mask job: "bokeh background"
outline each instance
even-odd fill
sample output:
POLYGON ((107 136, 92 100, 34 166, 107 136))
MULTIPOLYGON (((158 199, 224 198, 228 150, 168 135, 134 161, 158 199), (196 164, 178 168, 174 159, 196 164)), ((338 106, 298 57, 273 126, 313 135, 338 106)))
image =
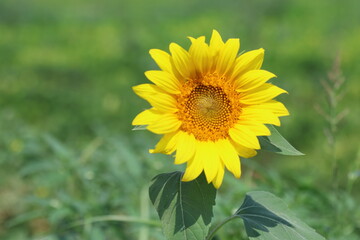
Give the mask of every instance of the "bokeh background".
MULTIPOLYGON (((232 37, 241 38, 241 50, 250 50, 262 47, 266 49, 264 68, 277 74, 276 84, 290 93, 279 98, 289 109, 292 115, 282 119, 282 126, 279 130, 295 147, 307 155, 299 157, 289 157, 262 152, 255 158, 242 161, 243 175, 239 181, 228 174, 218 194, 214 222, 219 222, 240 206, 245 192, 253 190, 267 190, 282 198, 299 217, 329 239, 360 239, 360 180, 359 124, 360 56, 360 4, 358 0, 291 0, 251 1, 231 0, 221 1, 209 0, 187 1, 159 0, 68 0, 58 1, 32 0, 0 0, 0 239, 52 239, 141 239, 164 239, 158 226, 120 221, 130 217, 148 220, 156 224, 157 216, 148 199, 147 191, 151 178, 160 173, 183 170, 184 166, 173 166, 171 156, 149 155, 148 151, 160 137, 144 131, 132 131, 131 121, 135 115, 150 106, 132 93, 131 86, 146 82, 143 71, 157 68, 147 52, 152 48, 167 50, 170 41, 189 47, 187 36, 210 36, 212 29, 217 29, 225 39, 232 37), (327 94, 332 95, 333 106, 328 105, 327 94), (338 113, 343 117, 340 122, 336 117, 338 113), (326 131, 330 125, 332 121, 332 131, 326 131)), ((241 220, 226 226, 218 233, 218 239, 245 239, 241 220)))

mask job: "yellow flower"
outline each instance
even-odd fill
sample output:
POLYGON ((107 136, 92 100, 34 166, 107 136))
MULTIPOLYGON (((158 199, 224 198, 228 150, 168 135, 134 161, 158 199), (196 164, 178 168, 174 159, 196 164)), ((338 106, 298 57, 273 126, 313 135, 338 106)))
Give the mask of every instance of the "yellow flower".
POLYGON ((146 125, 148 130, 157 134, 165 134, 151 153, 175 154, 175 164, 188 163, 182 181, 190 181, 196 178, 204 171, 208 183, 212 182, 215 187, 219 188, 223 180, 225 166, 238 179, 241 175, 240 157, 250 158, 256 155, 256 150, 260 148, 257 136, 270 136, 270 131, 264 124, 280 125, 279 117, 289 114, 284 105, 272 99, 286 91, 266 81, 276 76, 273 73, 260 69, 263 61, 264 49, 253 50, 237 56, 240 46, 240 39, 229 39, 224 43, 218 32, 213 30, 210 44, 206 44, 204 35, 196 39, 190 37, 191 45, 188 51, 175 43, 171 43, 169 48, 171 55, 161 50, 155 49, 150 50, 150 54, 161 70, 149 71, 145 72, 146 77, 154 84, 143 84, 133 87, 135 93, 149 102, 153 108, 144 111, 137 115, 133 121, 132 125, 146 125))

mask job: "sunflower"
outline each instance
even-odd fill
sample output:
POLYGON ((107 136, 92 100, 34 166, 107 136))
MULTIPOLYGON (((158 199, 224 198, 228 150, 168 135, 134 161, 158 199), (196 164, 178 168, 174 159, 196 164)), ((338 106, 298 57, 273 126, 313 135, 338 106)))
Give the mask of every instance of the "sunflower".
POLYGON ((238 56, 240 45, 240 39, 229 39, 224 43, 219 33, 214 29, 209 44, 205 43, 205 37, 194 38, 190 37, 191 45, 188 51, 175 43, 170 44, 169 49, 171 54, 157 49, 150 50, 150 54, 161 70, 148 71, 144 74, 154 84, 143 84, 133 87, 135 93, 149 102, 152 107, 138 114, 133 121, 132 125, 145 125, 149 131, 163 136, 151 153, 175 154, 174 164, 187 163, 185 172, 181 181, 190 181, 195 179, 204 171, 208 183, 212 182, 217 189, 222 185, 225 167, 238 179, 241 175, 240 157, 249 158, 255 156, 260 146, 257 136, 267 136, 271 134, 265 124, 280 125, 279 117, 289 115, 288 111, 283 104, 272 99, 286 91, 266 81, 276 76, 268 71, 260 69, 264 58, 264 49, 259 49, 247 52, 238 56))

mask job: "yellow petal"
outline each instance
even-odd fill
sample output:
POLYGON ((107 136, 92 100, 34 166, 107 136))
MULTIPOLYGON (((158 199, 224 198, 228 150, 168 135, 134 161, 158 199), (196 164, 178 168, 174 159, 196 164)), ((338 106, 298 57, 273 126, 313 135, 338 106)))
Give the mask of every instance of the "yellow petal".
POLYGON ((156 121, 160 118, 162 114, 161 112, 157 110, 152 108, 153 109, 149 109, 142 112, 137 115, 132 122, 132 125, 148 125, 156 121))
POLYGON ((226 167, 236 178, 240 178, 241 174, 240 160, 237 153, 235 148, 234 147, 230 142, 228 139, 221 139, 216 142, 216 146, 219 153, 222 161, 226 167))
POLYGON ((251 108, 256 109, 264 109, 268 110, 272 112, 277 116, 288 116, 289 114, 288 110, 287 109, 282 103, 275 100, 270 100, 270 101, 260 104, 251 106, 251 108))
POLYGON ((148 125, 147 129, 152 132, 158 134, 164 134, 168 133, 173 132, 179 129, 181 125, 181 123, 176 115, 177 114, 169 113, 167 114, 162 114, 160 118, 158 120, 153 122, 148 125))
POLYGON ((272 124, 278 126, 280 126, 280 121, 278 117, 272 112, 270 110, 262 109, 258 109, 256 105, 252 106, 249 106, 242 109, 242 111, 240 119, 250 121, 255 121, 266 124, 272 124))
POLYGON ((260 104, 268 101, 283 93, 287 93, 288 92, 272 84, 266 83, 262 85, 261 86, 249 91, 245 92, 243 92, 241 98, 240 96, 240 101, 241 103, 249 105, 260 104))
POLYGON ((263 61, 264 55, 264 49, 261 48, 259 49, 247 52, 241 55, 236 59, 235 64, 235 65, 231 79, 236 79, 238 78, 244 73, 251 70, 255 70, 260 69, 263 61))
POLYGON ((195 179, 200 175, 204 168, 204 163, 202 162, 206 159, 203 159, 204 155, 203 153, 204 149, 200 146, 201 147, 198 146, 200 142, 197 142, 197 147, 195 155, 195 157, 189 161, 188 161, 186 169, 184 174, 182 178, 182 181, 191 181, 195 179))
POLYGON ((197 142, 192 134, 189 134, 185 132, 180 131, 176 153, 175 162, 173 163, 177 164, 181 164, 187 162, 194 157, 197 142))
POLYGON ((172 61, 174 66, 184 79, 190 78, 194 73, 195 72, 194 65, 194 64, 188 52, 176 43, 171 43, 169 48, 172 56, 172 61))
POLYGON ((231 69, 232 69, 237 55, 240 47, 240 40, 238 39, 229 39, 221 49, 219 55, 217 62, 216 69, 218 74, 221 76, 225 74, 231 69))
MULTIPOLYGON (((197 38, 189 37, 188 37, 190 40, 192 44, 193 44, 198 41, 205 43, 205 36, 201 36, 197 38)), ((193 46, 190 46, 189 52, 191 55, 191 51, 193 50, 191 50, 193 46)))
POLYGON ((172 68, 171 59, 170 55, 166 52, 158 49, 151 49, 149 52, 151 56, 160 68, 161 69, 170 73, 172 72, 172 68))
POLYGON ((155 149, 150 149, 149 152, 152 153, 162 153, 170 155, 171 154, 176 150, 177 143, 178 141, 179 131, 175 132, 174 132, 167 134, 165 134, 160 140, 155 147, 155 149))
POLYGON ((179 94, 180 92, 180 84, 179 80, 174 77, 174 75, 164 71, 148 71, 146 72, 145 73, 146 77, 160 88, 165 91, 172 94, 179 94))
POLYGON ((167 112, 172 112, 172 113, 177 111, 176 102, 176 101, 172 96, 161 90, 158 86, 151 84, 143 84, 133 87, 134 92, 138 95, 146 100, 154 107, 159 110, 161 110, 167 112))
POLYGON ((251 70, 242 75, 237 79, 236 79, 234 84, 237 91, 240 92, 248 91, 258 87, 262 85, 270 79, 274 77, 276 77, 276 75, 272 73, 265 70, 251 70))
POLYGON ((237 124, 252 131, 256 136, 267 136, 271 135, 271 133, 269 129, 263 124, 259 122, 255 121, 253 121, 250 119, 248 120, 239 120, 237 124))
POLYGON ((215 177, 216 177, 218 170, 220 166, 220 157, 216 147, 215 143, 211 141, 208 142, 200 142, 199 141, 198 146, 200 145, 201 153, 199 152, 204 160, 204 170, 206 178, 208 183, 212 182, 215 177))
POLYGON ((222 163, 221 166, 218 168, 218 172, 215 178, 212 183, 213 183, 214 186, 217 190, 220 187, 223 181, 224 175, 224 167, 222 163))
MULTIPOLYGON (((197 40, 200 39, 204 39, 205 41, 205 37, 203 36, 202 36, 198 38, 188 37, 188 40, 189 38, 192 44, 197 40)), ((191 47, 190 45, 189 54, 191 51, 191 47)))
POLYGON ((236 150, 238 155, 245 158, 250 158, 256 155, 257 153, 254 149, 248 148, 243 146, 239 144, 234 141, 230 141, 232 145, 233 145, 236 150))
POLYGON ((197 72, 198 72, 203 75, 204 75, 209 71, 211 67, 209 46, 205 43, 205 37, 201 37, 197 39, 195 39, 191 38, 192 44, 189 50, 189 52, 192 58, 197 72))
POLYGON ((223 47, 224 43, 219 33, 215 30, 213 30, 212 35, 210 41, 210 46, 209 44, 211 55, 214 56, 218 55, 219 52, 222 47, 223 47))
POLYGON ((260 145, 258 140, 256 136, 252 131, 247 128, 245 128, 240 125, 236 124, 234 127, 229 130, 229 134, 232 140, 233 140, 241 145, 245 146, 246 147, 256 149, 260 149, 260 145))

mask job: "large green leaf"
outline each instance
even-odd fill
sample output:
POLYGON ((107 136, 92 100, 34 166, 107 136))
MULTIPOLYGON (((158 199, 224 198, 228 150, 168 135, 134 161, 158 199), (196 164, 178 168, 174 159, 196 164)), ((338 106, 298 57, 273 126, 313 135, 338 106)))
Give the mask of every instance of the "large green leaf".
POLYGON ((292 146, 276 129, 273 125, 267 125, 267 126, 271 132, 271 136, 262 136, 258 137, 261 147, 261 149, 269 151, 278 153, 284 155, 305 155, 299 151, 292 146))
POLYGON ((174 172, 157 175, 153 180, 149 190, 150 198, 158 213, 162 223, 164 233, 167 239, 176 240, 204 240, 208 232, 212 217, 213 217, 212 208, 215 203, 216 191, 212 184, 207 184, 204 174, 203 174, 196 179, 190 182, 181 182, 182 172, 174 172))
POLYGON ((262 191, 247 192, 244 202, 234 215, 234 217, 239 217, 243 219, 247 235, 248 235, 250 239, 263 240, 322 240, 326 239, 314 231, 314 230, 300 220, 291 212, 283 201, 270 193, 262 191))

